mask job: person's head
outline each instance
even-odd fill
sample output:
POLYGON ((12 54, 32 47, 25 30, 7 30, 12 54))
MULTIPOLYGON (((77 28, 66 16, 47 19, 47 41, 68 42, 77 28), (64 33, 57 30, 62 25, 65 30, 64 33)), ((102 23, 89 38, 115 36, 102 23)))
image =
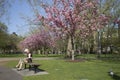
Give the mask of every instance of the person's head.
POLYGON ((24 51, 25 53, 29 53, 30 52, 29 49, 25 49, 24 51))

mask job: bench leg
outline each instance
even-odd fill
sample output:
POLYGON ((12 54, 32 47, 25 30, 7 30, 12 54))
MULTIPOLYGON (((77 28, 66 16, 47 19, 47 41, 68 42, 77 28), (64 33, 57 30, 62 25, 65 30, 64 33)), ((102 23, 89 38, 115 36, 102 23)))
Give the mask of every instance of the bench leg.
POLYGON ((34 73, 38 72, 37 71, 38 66, 34 66, 34 73))
MULTIPOLYGON (((35 74, 37 71, 37 69, 39 65, 30 65, 29 63, 29 71, 33 69, 31 68, 33 68, 35 74)), ((28 64, 25 64, 25 70, 27 65, 28 64)))
POLYGON ((30 71, 32 67, 31 66, 30 64, 29 66, 29 71, 30 71))
POLYGON ((34 67, 34 73, 36 73, 36 71, 37 67, 35 65, 34 67))

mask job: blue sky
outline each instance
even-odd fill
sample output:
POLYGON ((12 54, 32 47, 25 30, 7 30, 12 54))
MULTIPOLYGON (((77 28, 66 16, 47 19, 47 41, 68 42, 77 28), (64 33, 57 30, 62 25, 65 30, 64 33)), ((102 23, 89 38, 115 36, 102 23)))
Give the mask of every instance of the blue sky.
POLYGON ((7 14, 3 16, 6 17, 8 15, 9 16, 9 20, 6 20, 4 17, 2 21, 3 22, 7 25, 9 33, 15 32, 20 35, 22 35, 26 33, 28 29, 28 26, 23 26, 26 24, 24 19, 21 17, 25 16, 26 17, 27 16, 32 17, 33 15, 33 14, 28 4, 24 1, 24 4, 23 1, 15 0, 14 1, 14 3, 13 1, 11 5, 9 9, 8 7, 9 10, 7 14))
MULTIPOLYGON (((26 20, 27 17, 31 18, 35 18, 33 11, 31 7, 27 2, 27 0, 9 0, 11 1, 15 1, 10 3, 12 3, 10 8, 9 9, 9 21, 3 18, 2 21, 3 22, 7 25, 9 33, 15 32, 19 35, 26 35, 24 34, 28 33, 30 26, 29 26, 27 21, 26 20)), ((45 11, 44 13, 43 9, 39 8, 40 10, 40 14, 45 15, 45 11)), ((51 0, 43 0, 46 1, 49 3, 51 3, 51 0)))
POLYGON ((11 5, 9 12, 10 10, 10 19, 9 17, 10 21, 7 25, 8 27, 8 29, 10 33, 15 32, 20 35, 21 35, 25 34, 28 30, 28 26, 26 25, 27 23, 25 19, 22 17, 32 17, 33 15, 33 14, 30 7, 29 6, 25 1, 27 0, 23 1, 25 2, 21 2, 18 0, 13 0, 16 1, 12 3, 14 4, 11 5))
POLYGON ((26 19, 27 17, 32 18, 34 18, 34 14, 31 7, 29 5, 26 1, 28 0, 21 0, 23 1, 19 0, 14 0, 14 3, 13 1, 9 9, 9 21, 3 18, 2 22, 3 22, 7 25, 9 33, 15 32, 19 35, 24 35, 29 31, 29 27, 28 23, 26 19))

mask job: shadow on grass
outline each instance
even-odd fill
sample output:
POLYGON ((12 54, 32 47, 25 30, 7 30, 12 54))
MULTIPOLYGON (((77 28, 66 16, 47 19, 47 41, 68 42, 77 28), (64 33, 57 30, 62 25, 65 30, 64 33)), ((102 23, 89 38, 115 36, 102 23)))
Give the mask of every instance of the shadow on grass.
MULTIPOLYGON (((44 72, 45 70, 38 68, 36 69, 36 73, 40 72, 44 72)), ((29 69, 32 70, 34 71, 34 68, 29 69)))
POLYGON ((113 78, 115 80, 120 80, 120 76, 116 75, 114 75, 113 78))
POLYGON ((120 80, 120 76, 116 74, 115 74, 112 76, 113 80, 120 80))

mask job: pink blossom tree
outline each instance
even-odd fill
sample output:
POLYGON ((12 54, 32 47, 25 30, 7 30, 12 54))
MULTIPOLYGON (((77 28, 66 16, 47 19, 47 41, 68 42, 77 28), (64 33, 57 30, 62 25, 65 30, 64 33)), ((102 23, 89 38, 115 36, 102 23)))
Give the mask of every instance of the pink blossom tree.
POLYGON ((51 38, 47 32, 43 30, 44 31, 41 31, 37 33, 33 34, 30 36, 24 39, 20 44, 21 45, 23 49, 28 48, 32 50, 38 50, 44 47, 45 48, 53 48, 55 44, 53 38, 51 38))
POLYGON ((41 5, 44 10, 45 10, 46 14, 46 16, 42 16, 39 12, 39 15, 37 12, 37 19, 35 20, 41 21, 45 28, 48 28, 46 29, 50 30, 56 34, 56 36, 60 37, 64 36, 63 35, 68 37, 68 44, 67 53, 70 55, 68 56, 72 55, 72 60, 74 60, 74 53, 75 49, 74 47, 75 43, 74 43, 77 36, 80 36, 82 40, 83 39, 87 39, 86 37, 91 35, 99 29, 103 28, 107 23, 108 21, 108 19, 105 14, 101 14, 99 8, 100 6, 98 0, 52 0, 52 5, 49 5, 43 2, 43 4, 41 1, 41 5))

